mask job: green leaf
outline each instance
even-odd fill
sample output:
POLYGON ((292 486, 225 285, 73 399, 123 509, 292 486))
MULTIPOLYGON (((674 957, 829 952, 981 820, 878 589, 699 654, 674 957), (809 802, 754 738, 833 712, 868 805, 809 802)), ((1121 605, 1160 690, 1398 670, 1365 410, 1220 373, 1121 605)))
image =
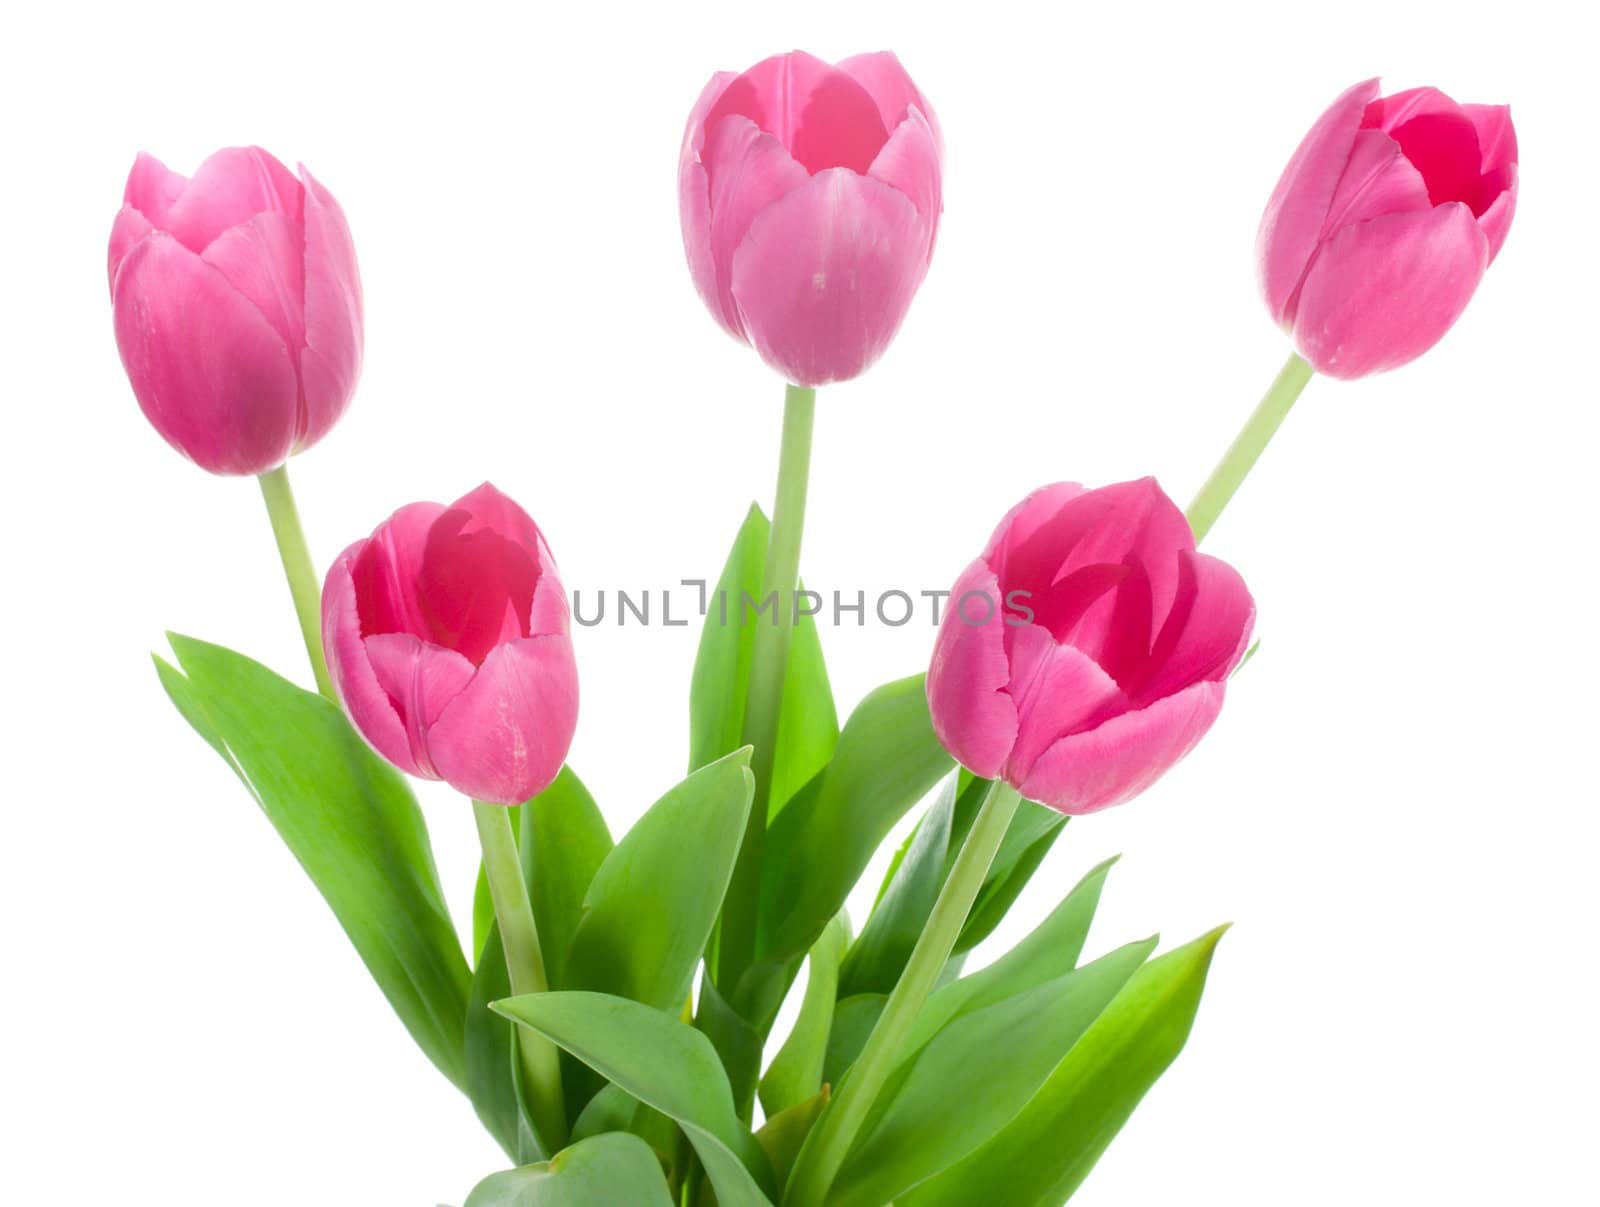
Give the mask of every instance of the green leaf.
POLYGON ((336 705, 281 678, 257 662, 219 646, 172 634, 170 640, 183 673, 157 659, 161 680, 181 713, 210 745, 224 755, 323 896, 403 1024, 427 1056, 457 1087, 466 1087, 463 1031, 471 976, 445 904, 424 820, 405 780, 367 748, 336 705))
POLYGON ((565 965, 584 912, 586 898, 601 867, 614 849, 609 829, 591 794, 570 767, 566 767, 546 790, 517 809, 521 815, 520 852, 548 976, 553 987, 565 987, 565 965))
MULTIPOLYGON (((891 1077, 829 1194, 829 1207, 880 1207, 949 1166, 993 1136, 1022 1110, 1071 1048, 1118 993, 1156 945, 1154 939, 1121 948, 1091 964, 996 1003, 955 1018, 891 1077)), ((1003 1185, 1011 1195, 1008 1181, 991 1182, 990 1196, 1003 1185)))
POLYGON ((944 882, 952 819, 957 799, 957 775, 949 775, 937 799, 918 824, 900 862, 887 883, 861 935, 851 947, 839 973, 839 994, 845 997, 867 992, 888 994, 894 988, 924 928, 944 882))
POLYGON ((887 1002, 887 994, 864 994, 841 999, 836 1005, 824 1063, 824 1082, 837 1086, 849 1068, 857 1059, 887 1002))
POLYGON ((753 1102, 763 1047, 762 1038, 751 1025, 728 1004, 716 987, 708 971, 703 969, 695 1026, 711 1040, 721 1060, 733 1091, 735 1102, 745 1104, 753 1102))
POLYGON ((809 954, 809 975, 801 1006, 793 1028, 760 1083, 760 1098, 768 1119, 814 1098, 822 1088, 825 1062, 838 992, 838 966, 849 939, 849 916, 841 911, 827 926, 809 954))
POLYGON ((937 990, 925 1003, 906 1043, 913 1052, 957 1017, 994 1004, 1072 971, 1085 943, 1113 858, 1093 868, 1036 929, 988 967, 937 990))
POLYGON ((811 1097, 770 1116, 756 1135, 772 1166, 777 1184, 781 1186, 786 1184, 804 1142, 830 1099, 830 1090, 825 1086, 811 1097))
POLYGON ((492 1175, 475 1187, 464 1207, 673 1207, 672 1195, 654 1152, 643 1141, 622 1132, 596 1136, 570 1146, 546 1162, 492 1175))
POLYGON ((1024 800, 1013 817, 1005 837, 953 949, 953 955, 959 957, 968 952, 996 929, 1060 835, 1069 817, 1044 806, 1024 800))
MULTIPOLYGON (((757 624, 771 623, 771 608, 757 617, 753 607, 760 602, 770 525, 759 507, 753 503, 737 536, 714 593, 708 599, 691 685, 690 702, 690 769, 695 770, 742 746, 751 653, 757 624), (744 599, 755 601, 747 612, 744 599)), ((792 634, 769 797, 769 815, 775 816, 801 787, 814 777, 830 760, 839 736, 837 717, 815 620, 804 615, 792 634)))
POLYGON ((687 1134, 716 1192, 719 1207, 771 1207, 772 1177, 764 1152, 736 1116, 731 1089, 712 1043, 699 1031, 663 1013, 636 1002, 606 994, 568 991, 526 995, 494 1004, 497 1011, 540 1032, 637 1099, 673 1119, 687 1134))
POLYGON ((761 958, 770 961, 787 959, 805 952, 840 908, 867 863, 893 825, 949 771, 954 764, 933 733, 921 674, 877 688, 856 708, 846 724, 833 759, 775 819, 768 834, 763 876, 761 958))
MULTIPOLYGON (((890 991, 899 977, 991 783, 962 770, 947 780, 938 798, 899 849, 880 887, 877 903, 841 974, 841 995, 890 991)), ((1016 812, 955 945, 943 977, 953 979, 968 952, 991 933, 1003 919, 1059 835, 1068 817, 1024 800, 1016 812)))
POLYGON ((1225 926, 1154 960, 1140 969, 1070 1052, 1027 1106, 999 1133, 955 1165, 896 1200, 897 1207, 963 1207, 992 1200, 995 1186, 1005 1186, 1007 1207, 1059 1207, 1070 1198, 1149 1089, 1182 1050, 1195 1018, 1211 959, 1225 926))
POLYGON ((562 977, 565 985, 623 996, 664 1011, 681 1009, 726 891, 751 803, 753 784, 747 747, 693 773, 654 804, 604 859, 589 886, 562 977))

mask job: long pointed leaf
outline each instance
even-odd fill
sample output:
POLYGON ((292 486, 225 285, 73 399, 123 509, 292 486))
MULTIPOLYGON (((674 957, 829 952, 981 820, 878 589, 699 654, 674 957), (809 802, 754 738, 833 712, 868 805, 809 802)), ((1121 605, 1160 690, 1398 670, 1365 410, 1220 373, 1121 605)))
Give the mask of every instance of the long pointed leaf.
POLYGON ((690 1139, 715 1189, 720 1207, 771 1207, 772 1174, 764 1152, 736 1116, 731 1089, 712 1044, 701 1032, 661 1012, 636 1002, 605 994, 570 991, 525 995, 494 1004, 497 1011, 540 1032, 631 1095, 674 1120, 690 1139))
POLYGON ((751 802, 753 782, 746 748, 691 774, 649 809, 601 864, 588 889, 562 977, 565 985, 627 997, 664 1011, 681 1009, 725 894, 751 802))
POLYGON ((368 749, 334 704, 285 680, 257 662, 225 648, 174 634, 169 637, 183 674, 166 665, 161 681, 181 713, 209 744, 223 754, 323 896, 401 1021, 427 1056, 457 1087, 466 1087, 463 1034, 471 975, 448 913, 423 817, 405 780, 368 749))
POLYGON ((1215 947, 1225 929, 1220 928, 1143 966, 1072 1050, 1022 1112, 996 1136, 954 1166, 896 1200, 897 1207, 964 1207, 992 1200, 995 1186, 1006 1187, 1006 1207, 1059 1207, 1070 1198, 1150 1088, 1181 1051, 1190 1033, 1215 947))
POLYGON ((919 675, 880 687, 863 700, 847 721, 832 762, 775 818, 768 836, 763 878, 761 958, 774 961, 799 956, 810 947, 841 905, 891 827, 951 769, 953 762, 934 737, 924 689, 924 677, 919 675))
MULTIPOLYGON (((772 608, 758 615, 770 524, 758 505, 752 504, 733 546, 714 593, 709 595, 691 684, 690 703, 690 770, 698 769, 742 746, 750 663, 757 624, 771 623, 772 608)), ((815 620, 803 615, 792 635, 772 775, 769 811, 775 816, 793 795, 828 763, 838 739, 838 721, 815 620)))
POLYGON ((1022 1110, 1077 1040, 1111 1002, 1155 946, 1153 939, 1121 948, 1091 964, 982 1009, 957 1017, 901 1069, 884 1092, 884 1105, 876 1106, 829 1196, 830 1207, 878 1207, 949 1166, 994 1135, 1022 1110))

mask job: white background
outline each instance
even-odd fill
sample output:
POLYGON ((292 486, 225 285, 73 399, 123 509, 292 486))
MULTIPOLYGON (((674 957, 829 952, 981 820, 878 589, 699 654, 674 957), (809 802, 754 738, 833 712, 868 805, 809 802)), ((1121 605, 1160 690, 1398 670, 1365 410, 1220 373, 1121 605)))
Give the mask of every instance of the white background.
MULTIPOLYGON (((176 457, 144 424, 119 368, 103 277, 105 238, 137 149, 186 172, 219 145, 251 141, 308 164, 344 203, 356 235, 369 304, 366 376, 344 424, 292 467, 319 566, 404 501, 453 498, 488 477, 526 504, 550 536, 570 588, 659 587, 715 573, 749 499, 769 499, 782 386, 702 312, 682 262, 673 179, 682 120, 707 76, 798 45, 829 58, 893 47, 939 110, 949 146, 945 222, 935 263, 897 343, 868 376, 821 396, 804 572, 822 589, 945 588, 1011 502, 1042 482, 1156 475, 1182 503, 1198 485, 1287 352, 1255 296, 1250 253, 1260 207, 1305 126, 1348 83, 1382 71, 1388 90, 1434 82, 1462 100, 1513 103, 1523 158, 1520 210, 1504 252, 1458 327, 1420 363, 1364 383, 1315 382, 1207 545, 1240 566, 1259 601, 1262 647, 1201 750, 1138 803, 1070 825, 1002 938, 1020 936, 1089 865, 1121 850, 1091 944, 1097 951, 1159 929, 1170 945, 1231 918, 1192 1042, 1081 1191, 1082 1205, 1593 1202, 1596 857, 1593 447, 1597 171, 1591 28, 1577 5, 1103 6, 764 5, 429 8, 143 4, 13 9, 0 32, 5 408, 7 790, 0 838, 4 1041, 0 1198, 9 1203, 453 1204, 502 1160, 462 1101, 414 1050, 305 878, 234 780, 167 706, 147 658, 168 628, 231 644, 304 681, 303 654, 254 483, 211 478, 176 457)), ((584 708, 573 758, 618 832, 683 771, 693 629, 579 629, 584 708)), ((923 669, 933 630, 872 625, 824 632, 842 711, 878 682, 923 669)), ((466 804, 428 784, 421 791, 453 907, 465 917, 476 855, 466 804)))

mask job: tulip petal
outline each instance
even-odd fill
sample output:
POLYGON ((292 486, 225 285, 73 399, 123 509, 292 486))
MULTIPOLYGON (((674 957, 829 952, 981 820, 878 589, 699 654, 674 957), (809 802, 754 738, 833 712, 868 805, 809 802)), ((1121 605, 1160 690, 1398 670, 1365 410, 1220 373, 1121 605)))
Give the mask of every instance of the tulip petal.
MULTIPOLYGON (((1162 624, 1175 596, 1178 582, 1177 552, 1194 549, 1193 535, 1185 517, 1160 488, 1154 477, 1111 485, 1070 498, 1048 520, 1025 534, 1019 527, 1007 538, 994 563, 1004 589, 1028 588, 1039 599, 1049 598, 1053 586, 1086 567, 1098 564, 1142 567, 1148 579, 1150 624, 1162 624)), ((1116 604, 1108 597, 1101 610, 1107 614, 1116 604)))
POLYGON ((508 805, 520 803, 543 790, 559 773, 574 735, 578 704, 578 680, 571 642, 567 637, 552 635, 512 641, 493 650, 469 685, 447 705, 428 735, 429 750, 438 771, 451 785, 475 799, 508 805))
POLYGON ((1016 626, 1011 648, 1008 693, 1015 704, 1018 721, 1017 738, 1004 772, 1012 782, 1024 781, 1037 758, 1060 738, 1098 724, 1127 708, 1128 702, 1115 680, 1091 657, 1071 645, 1057 642, 1042 624, 1016 626))
POLYGON ((1404 365, 1432 347, 1464 311, 1488 263, 1488 242, 1465 203, 1451 203, 1431 210, 1387 215, 1341 230, 1323 246, 1303 285, 1293 328, 1297 350, 1319 371, 1337 378, 1354 378, 1404 365))
MULTIPOLYGON (((523 539, 515 530, 505 531, 457 504, 446 510, 429 528, 416 584, 417 606, 427 626, 422 630, 433 642, 463 654, 475 664, 481 664, 496 646, 528 635, 531 607, 539 572, 537 544, 523 539)), ((504 502, 510 503, 487 485, 475 493, 481 505, 488 502, 484 491, 504 502)))
POLYGON ((691 278, 703 301, 722 325, 737 338, 742 338, 731 303, 731 297, 725 298, 719 283, 712 247, 711 209, 708 174, 700 158, 706 138, 705 120, 710 108, 736 77, 736 73, 721 72, 713 76, 704 89, 687 122, 680 151, 679 172, 680 226, 691 278))
POLYGON ((359 378, 363 359, 364 300, 353 241, 345 215, 335 198, 301 164, 299 168, 304 190, 304 350, 300 353, 305 402, 305 423, 296 451, 306 449, 320 440, 346 411, 359 378))
POLYGON ((1473 124, 1477 133, 1481 154, 1481 171, 1486 177, 1516 167, 1518 160, 1518 146, 1509 106, 1500 105, 1463 104, 1459 107, 1473 124))
POLYGON ((142 213, 129 204, 124 204, 116 216, 108 244, 107 264, 109 285, 114 299, 117 272, 130 250, 154 229, 142 213))
POLYGON ((1514 214, 1517 190, 1518 146, 1508 106, 1462 105, 1462 109, 1476 126, 1483 159, 1482 167, 1484 195, 1493 198, 1477 217, 1489 243, 1490 262, 1497 256, 1505 240, 1514 214))
POLYGON ((1317 247, 1320 231, 1344 173, 1366 106, 1378 94, 1379 80, 1371 79, 1353 86, 1337 98, 1311 128, 1288 163, 1267 204, 1257 235, 1257 259, 1261 288, 1270 312, 1280 324, 1289 324, 1291 302, 1317 247))
POLYGON ((354 551, 350 571, 359 605, 360 634, 405 633, 422 634, 429 630, 416 600, 429 531, 447 509, 434 502, 417 502, 400 508, 354 551))
POLYGON ((304 341, 304 275, 303 232, 299 224, 278 213, 267 212, 222 232, 201 254, 201 259, 216 269, 261 312, 289 349, 298 350, 304 341))
POLYGON ((702 287, 702 298, 729 331, 739 339, 749 339, 732 290, 735 254, 757 214, 777 200, 806 184, 811 178, 772 135, 764 133, 748 118, 733 116, 722 119, 709 129, 701 156, 708 184, 710 264, 714 275, 709 295, 702 287))
POLYGON ((1136 703, 1141 706, 1205 680, 1220 681, 1229 674, 1247 649, 1255 618, 1255 604, 1241 576, 1229 563, 1193 551, 1179 554, 1180 584, 1177 599, 1150 654, 1152 674, 1135 695, 1136 703))
POLYGON ((707 118, 711 110, 732 82, 738 78, 738 72, 716 72, 703 89, 689 115, 680 147, 680 170, 687 164, 697 160, 705 141, 707 118))
POLYGON ((570 632, 570 613, 556 562, 542 533, 535 522, 521 506, 490 483, 486 482, 451 505, 451 509, 467 512, 472 518, 463 531, 470 533, 488 529, 515 541, 535 564, 537 580, 526 613, 526 628, 521 637, 570 632))
POLYGON ((164 229, 170 209, 183 192, 189 179, 167 168, 159 159, 145 152, 140 152, 126 182, 123 202, 140 213, 155 229, 164 229))
POLYGON ((881 356, 902 323, 927 267, 923 252, 929 237, 928 225, 904 193, 841 167, 822 172, 758 213, 733 257, 732 293, 748 336, 764 360, 796 385, 812 387, 856 377, 881 356))
POLYGON ((1381 130, 1392 133, 1400 126, 1419 117, 1459 115, 1463 110, 1454 100, 1436 88, 1425 86, 1403 91, 1389 96, 1376 98, 1366 106, 1361 123, 1363 128, 1381 130))
POLYGON ((1466 203, 1476 214, 1487 208, 1493 197, 1483 197, 1481 165, 1482 157, 1476 129, 1466 115, 1457 110, 1453 113, 1427 114, 1413 118, 1389 132, 1424 179, 1431 203, 1438 206, 1456 200, 1466 203))
POLYGON ((860 83, 849 75, 806 53, 798 51, 765 59, 729 84, 711 107, 705 120, 708 131, 729 115, 744 116, 778 140, 810 174, 843 166, 862 175, 889 138, 889 128, 880 116, 877 101, 860 83))
POLYGON ((337 695, 358 732, 385 759, 409 774, 422 774, 396 704, 380 684, 368 657, 358 605, 358 588, 353 571, 365 555, 369 541, 355 542, 336 560, 327 577, 322 608, 322 636, 324 652, 337 695))
POLYGON ((113 301, 116 338, 126 371, 145 416, 167 441, 208 471, 224 474, 258 474, 281 464, 293 447, 300 387, 287 348, 260 311, 216 271, 166 233, 154 232, 129 251, 118 273, 113 301))
POLYGON ((1322 230, 1324 240, 1339 228, 1392 212, 1419 211, 1431 208, 1427 186, 1421 174, 1405 156, 1399 144, 1386 133, 1376 130, 1361 130, 1357 134, 1346 170, 1336 191, 1322 230))
POLYGON ((237 147, 220 150, 205 161, 170 208, 163 227, 193 252, 202 252, 220 233, 265 212, 279 212, 298 222, 302 218, 301 184, 278 160, 260 147, 237 147))
POLYGON ((914 110, 897 128, 871 164, 868 175, 894 187, 909 197, 926 223, 928 238, 923 254, 925 261, 932 258, 942 206, 940 155, 935 137, 925 118, 914 110))
POLYGON ((983 554, 984 559, 999 568, 1003 564, 1007 549, 1023 545, 1041 527, 1054 518, 1067 502, 1085 493, 1085 488, 1076 482, 1061 482, 1042 487, 1032 492, 1005 515, 993 532, 983 554))
POLYGON ((1058 739, 1034 763, 1018 789, 1024 797, 1071 815, 1085 814, 1123 803, 1145 790, 1192 749, 1210 728, 1220 711, 1226 689, 1221 682, 1204 681, 1139 710, 1117 715, 1092 729, 1058 739))
POLYGON ((425 642, 408 633, 387 633, 366 637, 363 642, 368 661, 379 687, 385 692, 403 724, 415 774, 434 779, 440 778, 429 752, 428 732, 444 709, 472 680, 478 668, 459 653, 425 642))
POLYGON ((1010 754, 1018 736, 1017 706, 1007 690, 1011 674, 1006 652, 998 581, 981 557, 969 565, 953 586, 938 634, 926 683, 934 730, 941 743, 960 763, 975 774, 989 779, 999 774, 1010 754))
POLYGON ((884 51, 851 56, 837 64, 836 69, 849 75, 864 87, 877 104, 884 127, 892 133, 913 108, 919 111, 932 131, 939 154, 943 157, 944 143, 941 128, 932 107, 892 52, 884 51))
POLYGON ((1507 236, 1515 210, 1517 188, 1514 169, 1511 183, 1478 219, 1478 223, 1487 240, 1490 262, 1497 256, 1507 236))
POLYGON ((889 132, 879 115, 877 103, 860 84, 843 72, 832 70, 814 88, 800 115, 791 140, 785 140, 794 158, 812 174, 832 168, 846 168, 858 174, 865 174, 890 138, 889 132))

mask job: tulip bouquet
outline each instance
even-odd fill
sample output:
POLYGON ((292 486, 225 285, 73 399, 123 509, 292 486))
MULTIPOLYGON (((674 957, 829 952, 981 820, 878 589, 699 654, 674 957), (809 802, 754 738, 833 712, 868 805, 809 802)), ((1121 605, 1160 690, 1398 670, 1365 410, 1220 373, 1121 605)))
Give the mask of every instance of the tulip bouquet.
POLYGON ((799 567, 817 389, 868 370, 892 340, 932 262, 940 221, 945 145, 934 110, 892 54, 867 54, 832 65, 798 52, 713 78, 692 109, 680 154, 679 203, 690 277, 713 317, 788 382, 773 513, 751 507, 708 605, 689 692, 689 774, 616 837, 566 757, 579 719, 579 681, 568 601, 548 537, 515 501, 486 483, 451 503, 410 502, 347 547, 320 581, 310 561, 284 464, 326 434, 349 404, 361 369, 363 301, 350 227, 330 191, 256 148, 221 150, 187 179, 144 154, 135 162, 108 249, 116 339, 137 400, 160 435, 206 471, 259 478, 311 662, 312 691, 229 649, 178 635, 156 671, 181 715, 238 776, 306 871, 420 1049, 470 1102, 512 1166, 477 1183, 467 1207, 712 1204, 728 1207, 1051 1207, 1066 1201, 1187 1038, 1221 928, 1160 955, 1148 939, 1080 960, 1109 866, 1093 869, 1012 949, 976 971, 964 966, 1039 869, 1068 819, 1130 801, 1194 747, 1218 717, 1232 676, 1250 652, 1255 604, 1237 569, 1196 549, 1314 373, 1350 379, 1405 364, 1432 346, 1459 316, 1506 237, 1516 193, 1516 141, 1506 108, 1457 104, 1431 87, 1383 97, 1375 80, 1350 88, 1314 123, 1267 203, 1257 250, 1264 299, 1296 350, 1186 513, 1151 478, 1096 487, 1058 481, 1025 495, 951 584, 926 672, 879 687, 840 723, 799 567), (407 775, 445 781, 469 798, 483 856, 469 935, 457 934, 407 775), (864 918, 849 917, 845 900, 897 821, 931 797, 864 918), (788 1034, 773 1032, 804 971, 788 1034))

